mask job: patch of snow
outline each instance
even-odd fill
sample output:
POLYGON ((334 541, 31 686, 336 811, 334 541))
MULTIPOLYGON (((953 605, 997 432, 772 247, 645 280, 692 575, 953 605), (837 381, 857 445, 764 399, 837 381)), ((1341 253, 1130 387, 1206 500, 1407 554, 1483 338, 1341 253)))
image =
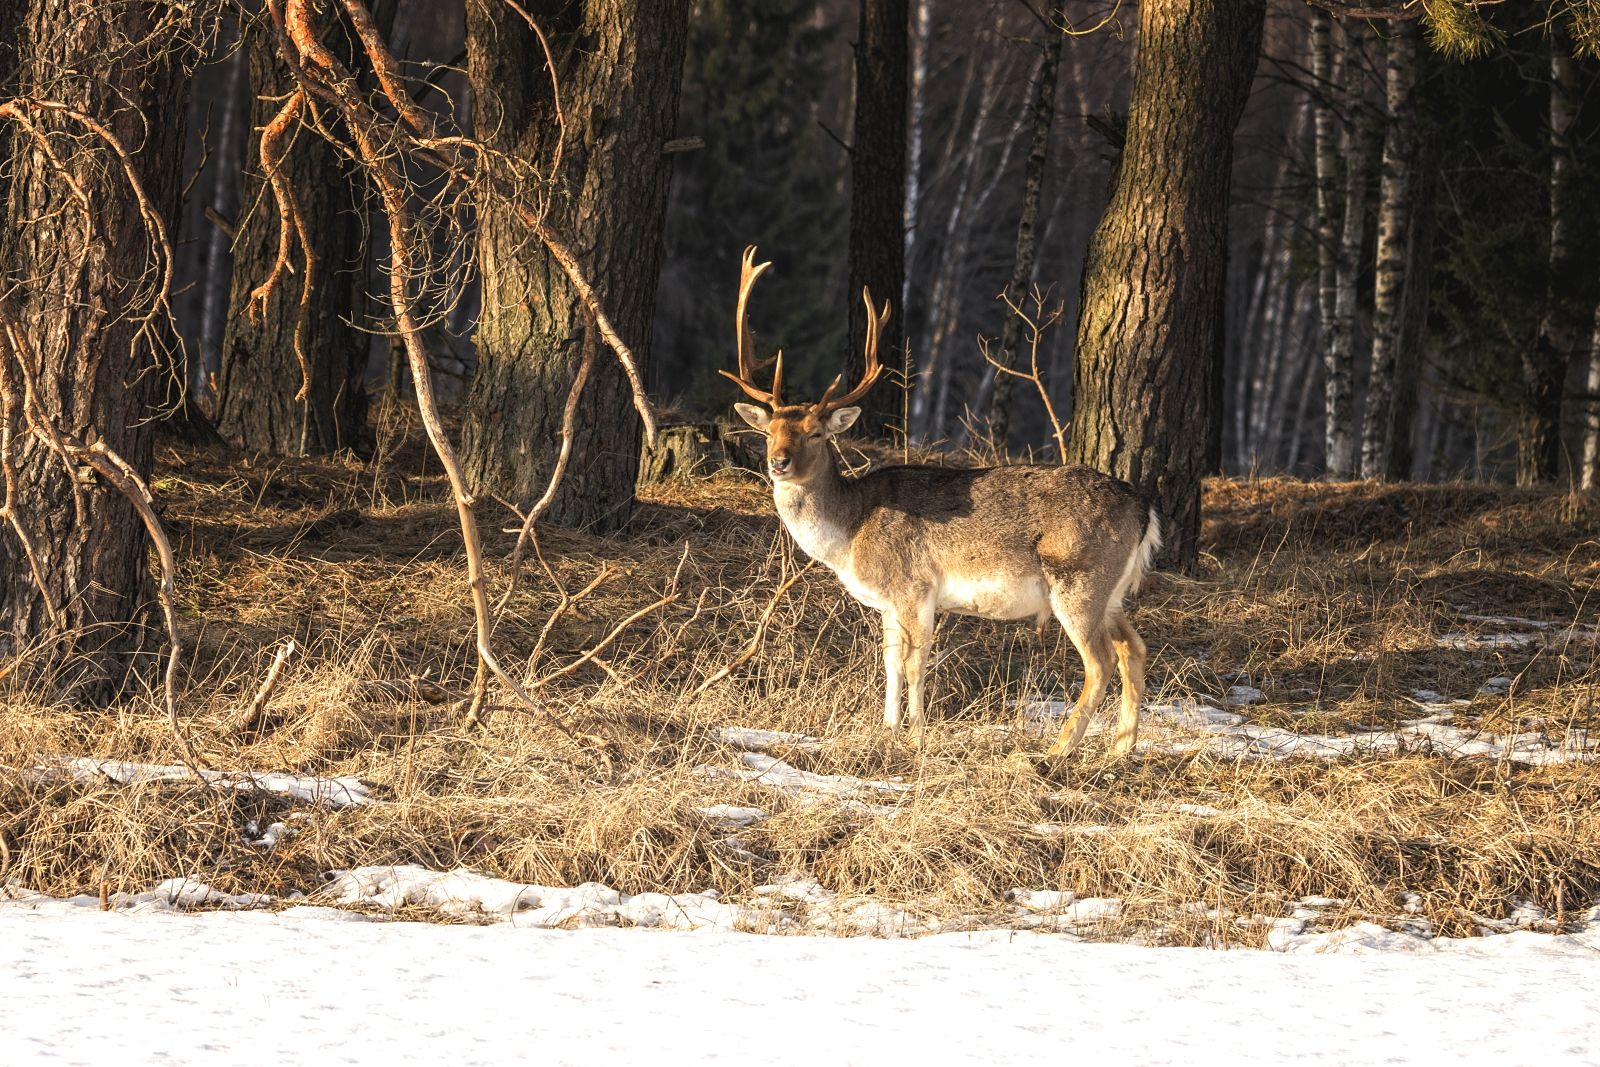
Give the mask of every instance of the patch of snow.
POLYGON ((261 830, 255 821, 250 821, 245 826, 246 835, 252 845, 271 850, 285 837, 291 835, 294 831, 284 823, 276 821, 269 824, 265 830, 261 830))
POLYGON ((1472 651, 1490 649, 1524 649, 1540 644, 1541 635, 1535 634, 1502 632, 1474 635, 1461 632, 1451 632, 1442 634, 1435 638, 1435 643, 1440 647, 1464 651, 1472 651))
POLYGON ((1507 695, 1514 680, 1508 676, 1498 676, 1488 679, 1477 691, 1480 695, 1501 696, 1507 695))
POLYGON ((865 814, 892 816, 901 810, 893 805, 867 802, 859 799, 864 796, 903 795, 911 792, 912 786, 906 783, 867 779, 846 775, 824 775, 802 770, 779 758, 761 753, 741 752, 742 768, 728 768, 706 765, 695 768, 700 777, 727 779, 750 782, 782 792, 803 805, 833 803, 865 814))
POLYGON ((1200 817, 1214 817, 1222 814, 1221 810, 1209 805, 1189 803, 1181 803, 1174 809, 1180 813, 1200 817))
POLYGON ((1185 700, 1175 704, 1150 704, 1145 708, 1154 718, 1199 733, 1199 738, 1148 740, 1142 746, 1178 752, 1204 752, 1224 758, 1332 758, 1424 750, 1450 758, 1485 757, 1538 766, 1571 762, 1593 762, 1600 759, 1595 740, 1582 731, 1572 731, 1555 740, 1543 733, 1495 734, 1449 724, 1449 713, 1408 721, 1396 729, 1343 735, 1304 733, 1245 722, 1242 716, 1232 716, 1185 700))
POLYGON ((819 752, 822 746, 817 738, 804 734, 739 727, 722 727, 717 732, 718 739, 721 743, 740 750, 759 752, 769 751, 773 749, 797 751, 812 754, 819 752))
POLYGON ((1379 953, 1411 953, 1436 951, 1434 943, 1428 939, 1414 934, 1393 930, 1371 922, 1361 922, 1352 926, 1332 931, 1279 936, 1274 944, 1273 937, 1278 931, 1269 934, 1269 942, 1276 951, 1288 953, 1340 953, 1356 955, 1379 953))
POLYGON ((756 866, 764 864, 766 859, 747 848, 743 840, 736 836, 728 836, 714 843, 724 854, 733 859, 756 866))
POLYGON ((741 917, 741 908, 723 903, 716 893, 676 894, 645 893, 629 896, 595 882, 564 888, 519 883, 484 875, 462 867, 445 873, 414 865, 390 867, 373 866, 333 872, 329 883, 313 896, 327 903, 374 906, 387 911, 421 905, 458 918, 496 920, 537 927, 625 925, 687 929, 706 927, 732 929, 741 917))
POLYGON ((625 926, 680 930, 740 930, 762 932, 808 932, 879 936, 916 936, 938 930, 937 924, 915 918, 908 910, 863 898, 841 898, 809 876, 784 876, 755 889, 750 903, 726 902, 718 891, 670 894, 650 892, 628 895, 595 882, 567 888, 513 882, 461 868, 446 873, 410 865, 397 867, 367 867, 333 873, 331 882, 313 897, 325 903, 373 907, 388 911, 419 905, 461 919, 506 923, 517 927, 574 928, 625 926))
POLYGON ((714 804, 694 809, 720 829, 738 829, 747 827, 768 817, 768 813, 764 809, 727 804, 714 804))
POLYGON ((1068 824, 1047 822, 1030 824, 1030 830, 1040 836, 1082 835, 1089 836, 1103 835, 1111 832, 1111 827, 1103 824, 1091 823, 1068 824))
POLYGON ((1471 704, 1469 700, 1447 697, 1436 691, 1429 689, 1416 689, 1411 691, 1410 698, 1417 703, 1427 705, 1464 706, 1471 704))
POLYGON ((1266 702, 1266 696, 1262 690, 1248 685, 1233 685, 1229 690, 1224 699, 1225 703, 1230 706, 1245 706, 1266 702))
POLYGON ((1600 640, 1600 626, 1528 618, 1524 617, 1463 614, 1462 619, 1498 627, 1513 626, 1528 627, 1559 640, 1600 640))
MULTIPOLYGON (((299 776, 278 772, 215 771, 201 768, 199 773, 212 788, 242 792, 264 792, 282 795, 315 804, 325 804, 336 809, 371 803, 370 786, 355 777, 326 778, 311 776, 299 776)), ((182 781, 190 778, 190 770, 180 765, 162 765, 93 758, 62 756, 36 769, 46 779, 62 773, 79 782, 111 781, 123 785, 155 781, 182 781)))
POLYGON ((1018 707, 1018 713, 1025 724, 1032 726, 1046 726, 1058 722, 1068 714, 1069 706, 1066 701, 1054 699, 1034 698, 1022 701, 1018 707))
POLYGON ((1079 931, 1090 931, 1094 928, 1120 919, 1123 914, 1123 902, 1118 898, 1080 897, 1070 891, 1032 890, 1014 888, 1008 892, 1008 898, 1016 907, 1020 916, 1026 918, 1032 916, 1049 917, 1055 925, 1079 931))
MULTIPOLYGON (((227 894, 196 878, 175 877, 164 880, 149 890, 138 893, 119 892, 108 894, 104 903, 105 910, 131 913, 172 912, 202 908, 218 908, 228 910, 258 909, 269 905, 276 899, 270 895, 249 893, 227 894)), ((50 897, 12 883, 0 884, 0 907, 15 906, 64 908, 68 910, 102 910, 100 897, 86 894, 62 899, 50 897)))
POLYGON ((1238 713, 1225 711, 1194 700, 1180 700, 1172 703, 1152 703, 1145 706, 1144 713, 1154 715, 1175 725, 1208 729, 1238 725, 1247 722, 1246 716, 1238 713))

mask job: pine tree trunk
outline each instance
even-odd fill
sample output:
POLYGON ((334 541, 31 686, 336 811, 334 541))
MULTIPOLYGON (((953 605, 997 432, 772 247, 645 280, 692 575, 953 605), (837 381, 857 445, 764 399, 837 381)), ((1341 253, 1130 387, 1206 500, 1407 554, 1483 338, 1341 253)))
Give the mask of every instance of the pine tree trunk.
MULTIPOLYGON (((18 45, 22 5, 12 0, 0 3, 0 99, 7 99, 17 95, 19 67, 18 45)), ((18 136, 11 123, 0 126, 0 205, 6 204, 9 193, 13 138, 18 136)))
MULTIPOLYGON (((310 129, 298 129, 283 165, 310 237, 315 277, 305 325, 303 351, 311 373, 307 396, 297 401, 305 377, 294 348, 303 273, 283 277, 256 324, 248 311, 252 293, 271 273, 277 252, 280 222, 259 161, 260 131, 282 107, 282 97, 293 84, 293 76, 279 54, 270 24, 263 19, 247 31, 249 75, 253 99, 243 202, 250 214, 238 221, 228 316, 219 362, 216 424, 219 432, 238 447, 281 455, 325 453, 356 446, 365 427, 368 336, 348 323, 361 320, 365 290, 365 234, 360 203, 332 145, 310 129)), ((323 37, 348 54, 343 27, 332 26, 323 37)), ((291 262, 298 263, 302 253, 297 244, 291 262)))
POLYGON ((1328 476, 1347 480, 1359 474, 1357 451, 1359 427, 1353 401, 1356 354, 1357 287, 1364 243, 1372 118, 1363 97, 1364 64, 1359 61, 1360 41, 1354 24, 1347 29, 1347 44, 1352 53, 1345 58, 1345 103, 1351 115, 1346 155, 1342 224, 1337 249, 1333 314, 1327 339, 1328 443, 1328 476))
MULTIPOLYGON (((1036 78, 1030 110, 1032 127, 1029 151, 1025 161, 1023 197, 1011 276, 1006 291, 1012 301, 1025 308, 1033 277, 1035 257, 1035 233, 1043 178, 1054 119, 1059 65, 1064 34, 1060 30, 1063 18, 1061 0, 1054 0, 1046 11, 1045 31, 1048 36, 1041 49, 1042 58, 1036 78)), ((996 450, 1005 452, 1010 428, 1012 390, 1015 380, 1011 375, 995 371, 989 411, 990 436, 996 450)), ((1022 338, 1022 317, 1007 312, 998 350, 993 357, 1002 368, 1015 367, 1022 338)))
POLYGON ((1168 556, 1181 567, 1192 570, 1198 554, 1200 488, 1212 420, 1217 417, 1214 370, 1224 277, 1233 134, 1253 79, 1264 21, 1264 0, 1149 0, 1139 7, 1138 51, 1125 147, 1112 200, 1092 240, 1086 262, 1077 348, 1074 412, 1069 451, 1074 460, 1114 473, 1144 489, 1162 514, 1168 536, 1168 556))
MULTIPOLYGON (((241 158, 242 145, 248 140, 241 129, 250 115, 248 48, 240 48, 226 61, 227 77, 218 109, 221 113, 215 151, 228 165, 216 166, 210 185, 209 207, 221 218, 234 220, 236 234, 239 221, 241 167, 232 165, 241 158)), ((199 306, 199 375, 204 395, 210 395, 212 376, 220 373, 220 355, 227 328, 232 268, 232 236, 221 226, 209 221, 206 236, 199 306)), ((215 399, 212 395, 210 411, 216 412, 215 399)))
POLYGON ((1414 91, 1416 76, 1416 22, 1391 22, 1387 46, 1386 81, 1386 129, 1382 154, 1374 292, 1374 331, 1367 398, 1364 411, 1360 471, 1364 478, 1381 478, 1387 474, 1395 378, 1404 321, 1404 292, 1414 264, 1410 261, 1414 187, 1412 179, 1416 150, 1414 91))
MULTIPOLYGON (((542 47, 518 14, 499 0, 469 0, 467 11, 468 73, 474 96, 476 134, 492 147, 549 175, 559 137, 562 145, 548 220, 577 253, 610 318, 647 374, 670 171, 664 146, 674 132, 687 31, 687 0, 549 0, 523 5, 548 37, 557 63, 563 137, 542 47)), ((475 335, 479 365, 468 394, 462 451, 472 486, 527 507, 543 492, 558 450, 563 407, 582 349, 587 314, 565 276, 519 222, 489 203, 479 213, 477 239, 483 303, 475 335)), ((556 524, 610 533, 631 516, 641 432, 622 369, 608 353, 601 353, 580 404, 569 467, 547 517, 556 524)))
POLYGON ((1434 246, 1439 223, 1438 211, 1434 204, 1439 185, 1438 158, 1430 145, 1421 145, 1413 170, 1410 196, 1413 207, 1407 260, 1409 264, 1402 300, 1400 329, 1387 431, 1383 435, 1385 444, 1377 476, 1391 482, 1411 479, 1414 459, 1413 439, 1423 361, 1423 351, 1427 341, 1431 291, 1434 274, 1434 246))
POLYGON ((1551 155, 1549 179, 1549 252, 1546 295, 1537 343, 1522 349, 1523 396, 1517 434, 1517 478, 1519 486, 1553 482, 1558 475, 1561 452, 1560 428, 1563 385, 1577 336, 1573 313, 1573 290, 1579 267, 1575 257, 1573 220, 1579 188, 1569 132, 1581 104, 1577 66, 1564 33, 1553 31, 1550 36, 1549 122, 1551 155))
MULTIPOLYGON (((851 155, 851 196, 848 293, 850 336, 847 381, 860 377, 867 311, 861 297, 863 287, 869 288, 880 307, 885 300, 897 301, 905 288, 904 221, 906 186, 906 135, 908 64, 908 0, 860 0, 860 20, 855 52, 855 103, 851 155)), ((904 430, 904 387, 897 373, 887 377, 863 399, 859 425, 868 435, 885 436, 893 426, 904 430)), ((879 358, 895 371, 900 371, 903 355, 904 309, 896 307, 878 341, 879 358)))
MULTIPOLYGON (((70 121, 44 116, 36 119, 68 173, 67 179, 32 140, 16 139, 7 208, 0 225, 7 309, 26 335, 40 418, 84 441, 98 439, 141 472, 150 469, 154 402, 164 394, 157 356, 141 338, 137 316, 148 312, 155 297, 150 236, 131 189, 117 164, 89 137, 72 146, 56 133, 82 134, 70 121), (75 206, 74 183, 94 206, 92 228, 75 206)), ((43 652, 31 665, 60 669, 54 680, 78 700, 99 703, 120 693, 132 666, 132 655, 160 634, 146 629, 151 598, 145 530, 126 498, 98 478, 67 466, 35 437, 12 425, 17 485, 6 503, 28 534, 43 587, 8 529, 0 539, 0 658, 43 652)), ((176 214, 182 147, 182 126, 160 117, 183 114, 188 84, 159 20, 173 15, 168 4, 33 0, 20 13, 19 79, 23 93, 78 108, 105 126, 133 152, 133 163, 157 211, 170 221, 176 214)))

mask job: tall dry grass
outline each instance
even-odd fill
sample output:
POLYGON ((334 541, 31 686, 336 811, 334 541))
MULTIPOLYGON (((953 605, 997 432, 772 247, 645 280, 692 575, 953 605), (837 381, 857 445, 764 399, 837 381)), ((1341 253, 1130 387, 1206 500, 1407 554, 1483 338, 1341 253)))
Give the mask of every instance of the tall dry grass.
MULTIPOLYGON (((884 738, 876 625, 820 567, 802 574, 775 610, 761 650, 726 680, 697 695, 696 684, 739 655, 779 584, 797 568, 761 481, 742 471, 652 490, 626 534, 608 541, 550 529, 500 624, 497 646, 532 681, 570 662, 679 575, 680 599, 634 626, 595 660, 543 687, 543 714, 499 705, 483 731, 464 732, 458 708, 412 696, 468 687, 471 621, 450 504, 423 454, 402 446, 381 473, 349 461, 253 460, 218 451, 167 452, 155 488, 184 565, 180 601, 192 654, 183 696, 186 727, 206 766, 363 777, 387 803, 332 812, 271 795, 223 793, 180 780, 129 786, 42 776, 34 769, 56 753, 171 763, 176 755, 154 695, 140 692, 104 712, 53 704, 46 679, 14 672, 0 701, 0 829, 9 879, 51 894, 141 890, 171 875, 196 875, 224 890, 283 894, 315 888, 327 870, 370 864, 465 865, 515 880, 553 884, 601 881, 625 891, 718 889, 733 899, 789 873, 935 917, 1003 917, 1012 886, 1124 898, 1126 922, 1181 943, 1259 937, 1235 917, 1279 913, 1300 896, 1338 897, 1345 915, 1394 916, 1403 893, 1442 932, 1467 932, 1529 900, 1560 920, 1600 898, 1600 771, 1579 763, 1543 769, 1415 754, 1330 761, 1238 761, 1152 751, 1113 765, 1095 747, 1067 765, 1043 766, 1017 707, 1035 694, 1062 697, 1076 681, 1076 660, 1060 634, 967 619, 942 624, 933 674, 930 743, 920 752, 884 738), (823 744, 785 757, 801 769, 911 784, 893 816, 789 797, 757 783, 705 776, 698 768, 738 765, 716 730, 729 724, 808 734, 823 744), (283 638, 298 642, 255 730, 240 728, 242 716, 283 638), (738 833, 740 850, 698 808, 718 802, 764 808, 771 817, 738 833), (296 832, 271 850, 250 843, 243 827, 285 820, 296 832), (541 632, 560 604, 604 573, 603 581, 541 632)), ((1456 651, 1434 641, 1472 614, 1595 622, 1600 561, 1595 503, 1507 487, 1330 485, 1240 479, 1209 486, 1202 577, 1157 576, 1138 602, 1137 623, 1151 645, 1151 691, 1165 700, 1219 693, 1245 677, 1269 696, 1247 712, 1259 723, 1332 732, 1381 726, 1421 714, 1408 695, 1419 687, 1473 699, 1460 718, 1500 730, 1599 728, 1595 642, 1565 641, 1524 649, 1456 651), (1491 674, 1515 678, 1508 696, 1475 695, 1491 674)), ((503 562, 511 534, 490 546, 503 562)))

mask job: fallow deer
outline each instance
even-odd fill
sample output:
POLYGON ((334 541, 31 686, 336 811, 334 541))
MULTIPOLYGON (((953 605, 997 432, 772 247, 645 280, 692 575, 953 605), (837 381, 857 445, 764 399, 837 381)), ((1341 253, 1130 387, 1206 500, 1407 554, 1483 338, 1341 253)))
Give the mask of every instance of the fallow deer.
POLYGON ((1085 685, 1048 756, 1068 755, 1080 745, 1091 713, 1102 703, 1115 661, 1122 676, 1121 708, 1112 753, 1125 755, 1135 743, 1147 650, 1124 613, 1124 599, 1137 588, 1161 543, 1158 515, 1130 484, 1085 467, 1027 465, 969 468, 912 465, 884 467, 854 478, 843 475, 829 442, 856 423, 859 401, 882 375, 876 345, 891 308, 877 309, 868 290, 864 375, 852 389, 840 396, 841 374, 815 404, 786 404, 782 398, 783 357, 778 352, 770 393, 754 384, 755 358, 747 311, 752 286, 771 263, 755 264, 753 245, 744 254, 736 313, 738 375, 720 371, 759 404, 735 404, 742 419, 767 436, 767 463, 779 516, 802 551, 831 568, 856 600, 882 613, 886 686, 884 722, 892 731, 900 725, 902 689, 918 745, 923 742, 924 676, 938 612, 998 619, 1032 619, 1041 631, 1053 613, 1084 661, 1085 685))

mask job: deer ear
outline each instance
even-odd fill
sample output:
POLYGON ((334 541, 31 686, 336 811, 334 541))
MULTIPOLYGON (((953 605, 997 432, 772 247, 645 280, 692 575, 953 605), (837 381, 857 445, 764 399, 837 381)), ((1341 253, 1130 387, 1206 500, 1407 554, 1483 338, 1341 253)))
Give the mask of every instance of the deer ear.
POLYGON ((840 434, 848 430, 857 420, 862 410, 858 407, 844 407, 833 412, 828 416, 827 427, 830 434, 840 434))
POLYGON ((771 413, 765 409, 756 405, 737 402, 734 406, 736 411, 745 422, 755 429, 764 433, 768 430, 771 420, 771 413))

